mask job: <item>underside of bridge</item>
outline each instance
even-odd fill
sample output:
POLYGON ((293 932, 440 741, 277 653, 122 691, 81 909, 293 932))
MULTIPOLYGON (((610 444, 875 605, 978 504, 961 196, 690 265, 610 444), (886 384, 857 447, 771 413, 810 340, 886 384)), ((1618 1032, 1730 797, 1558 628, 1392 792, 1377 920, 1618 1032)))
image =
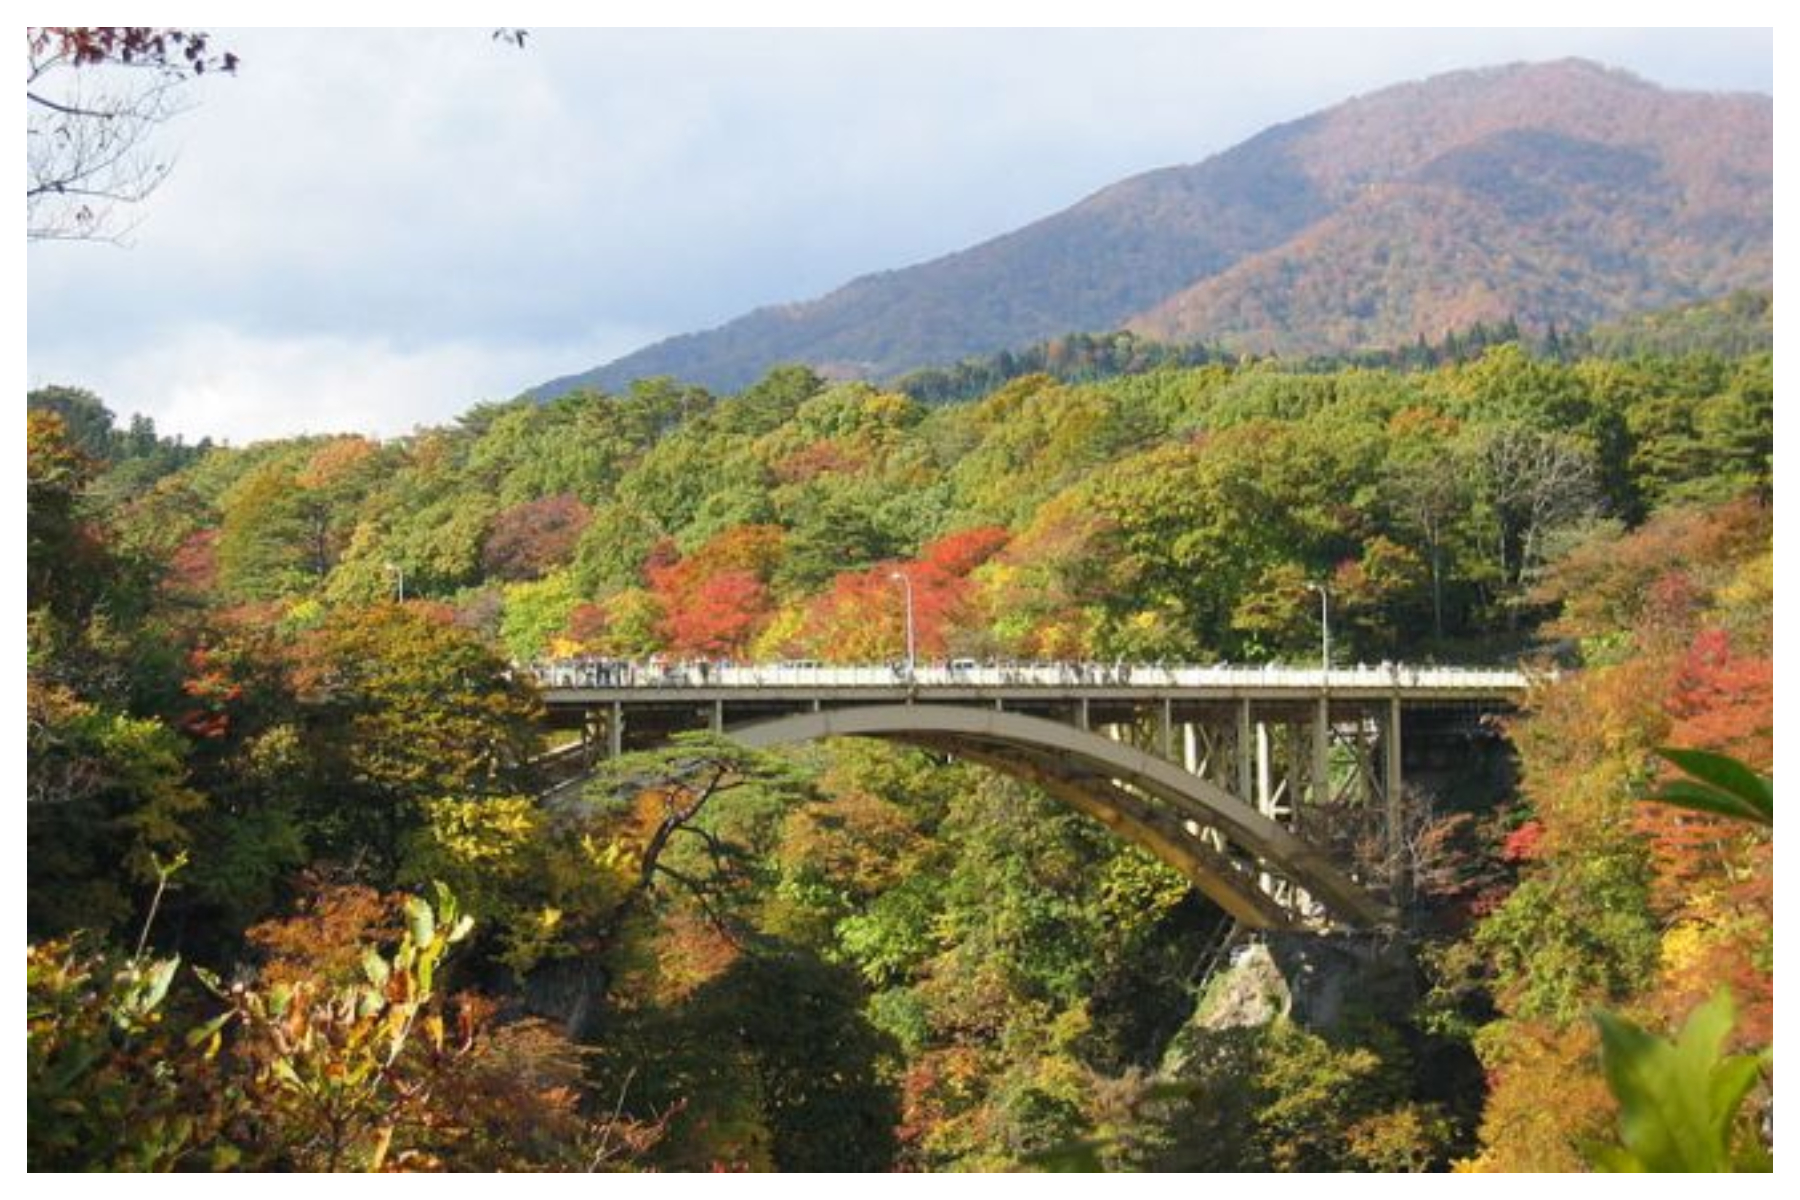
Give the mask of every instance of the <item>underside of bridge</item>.
POLYGON ((753 748, 769 748, 843 736, 879 738, 953 755, 1028 781, 1099 821, 1185 875, 1205 894, 1247 927, 1272 930, 1314 927, 1370 929, 1393 923, 1394 915, 1389 905, 1349 877, 1316 848, 1201 775, 1115 739, 1045 718, 964 706, 894 704, 806 712, 728 729, 729 736, 753 748))

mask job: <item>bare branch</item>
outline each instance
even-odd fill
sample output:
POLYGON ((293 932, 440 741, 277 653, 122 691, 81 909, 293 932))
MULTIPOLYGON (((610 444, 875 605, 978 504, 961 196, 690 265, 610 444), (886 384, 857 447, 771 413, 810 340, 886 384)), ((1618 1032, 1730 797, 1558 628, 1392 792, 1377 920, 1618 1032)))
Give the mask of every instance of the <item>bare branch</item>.
POLYGON ((742 949, 743 945, 737 935, 714 907, 710 897, 700 883, 676 869, 660 863, 655 867, 657 873, 668 877, 679 883, 692 895, 710 924, 733 948, 742 949))
POLYGON ((155 152, 153 144, 157 129, 191 107, 183 98, 186 84, 209 69, 231 73, 238 66, 235 55, 210 55, 205 33, 155 28, 64 28, 27 29, 27 240, 119 240, 125 232, 119 214, 145 201, 170 174, 172 160, 155 152))

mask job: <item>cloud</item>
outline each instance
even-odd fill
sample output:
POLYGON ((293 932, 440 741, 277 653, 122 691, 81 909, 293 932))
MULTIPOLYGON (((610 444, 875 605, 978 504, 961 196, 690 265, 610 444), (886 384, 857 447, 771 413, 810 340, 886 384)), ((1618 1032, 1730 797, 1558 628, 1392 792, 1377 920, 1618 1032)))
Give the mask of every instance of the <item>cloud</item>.
POLYGON ((1381 86, 1457 67, 1583 53, 1682 87, 1772 88, 1772 39, 1767 31, 1621 30, 539 30, 521 52, 476 31, 218 31, 245 64, 237 77, 203 80, 200 105, 166 130, 181 152, 173 178, 149 203, 132 249, 37 245, 28 250, 29 377, 82 384, 190 435, 264 436, 330 419, 389 431, 452 418, 477 395, 503 395, 602 363, 659 336, 715 326, 757 305, 810 299, 858 275, 940 256, 1051 214, 1127 174, 1205 158, 1262 129, 1381 86), (270 407, 294 396, 288 377, 359 398, 354 406, 270 407), (363 386, 332 357, 388 380, 389 390, 363 386))
MULTIPOLYGON (((183 435, 190 443, 207 436, 236 444, 289 435, 351 432, 387 437, 409 433, 417 426, 439 424, 481 400, 506 400, 518 392, 517 381, 544 365, 544 346, 445 341, 407 350, 380 336, 317 335, 267 338, 216 325, 192 325, 154 343, 80 372, 51 361, 40 373, 34 365, 33 386, 75 382, 96 392, 119 416, 142 411, 155 418, 160 433, 183 435)), ((597 332, 592 342, 623 348, 640 343, 642 331, 597 332)), ((579 351, 563 350, 561 357, 573 363, 579 351)))

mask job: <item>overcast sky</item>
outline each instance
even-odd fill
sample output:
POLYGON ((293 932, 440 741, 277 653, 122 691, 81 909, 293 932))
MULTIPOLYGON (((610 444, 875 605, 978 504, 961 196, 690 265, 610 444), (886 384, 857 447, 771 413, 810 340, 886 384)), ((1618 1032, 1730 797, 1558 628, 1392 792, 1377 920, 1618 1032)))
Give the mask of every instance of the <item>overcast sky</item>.
POLYGON ((214 42, 242 56, 237 76, 202 81, 196 106, 165 131, 179 158, 174 174, 145 206, 129 247, 45 242, 28 247, 28 386, 65 382, 93 389, 119 414, 146 412, 163 431, 242 442, 300 432, 404 433, 563 374, 593 367, 665 335, 713 327, 758 305, 814 297, 858 275, 940 256, 1049 214, 1122 177, 1161 166, 1200 160, 1272 125, 1386 85, 1464 67, 1582 55, 1674 87, 1773 93, 1773 36, 1763 31, 1550 31, 580 32, 534 29, 523 51, 492 42, 486 32, 218 32, 214 42))

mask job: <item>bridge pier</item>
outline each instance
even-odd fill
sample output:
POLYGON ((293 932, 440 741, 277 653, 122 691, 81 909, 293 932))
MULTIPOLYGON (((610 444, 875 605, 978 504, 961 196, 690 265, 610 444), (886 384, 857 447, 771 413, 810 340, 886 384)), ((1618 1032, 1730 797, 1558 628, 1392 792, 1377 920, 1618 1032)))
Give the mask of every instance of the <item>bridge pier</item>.
POLYGON ((1331 726, 1328 697, 1323 693, 1317 698, 1311 731, 1311 749, 1312 753, 1309 798, 1314 805, 1322 807, 1332 802, 1329 771, 1329 759, 1331 726))
POLYGON ((1405 817, 1404 806, 1402 708, 1399 694, 1389 697, 1384 744, 1386 845, 1392 896, 1396 903, 1403 903, 1410 898, 1412 882, 1407 871, 1405 817))
POLYGON ((1236 764, 1236 795, 1248 804, 1256 797, 1255 786, 1257 763, 1250 701, 1248 697, 1240 697, 1237 702, 1234 753, 1236 764))
POLYGON ((1272 740, 1267 723, 1258 721, 1256 725, 1255 743, 1256 772, 1256 789, 1253 797, 1244 797, 1254 803, 1259 813, 1272 819, 1276 816, 1276 799, 1273 787, 1272 740))

